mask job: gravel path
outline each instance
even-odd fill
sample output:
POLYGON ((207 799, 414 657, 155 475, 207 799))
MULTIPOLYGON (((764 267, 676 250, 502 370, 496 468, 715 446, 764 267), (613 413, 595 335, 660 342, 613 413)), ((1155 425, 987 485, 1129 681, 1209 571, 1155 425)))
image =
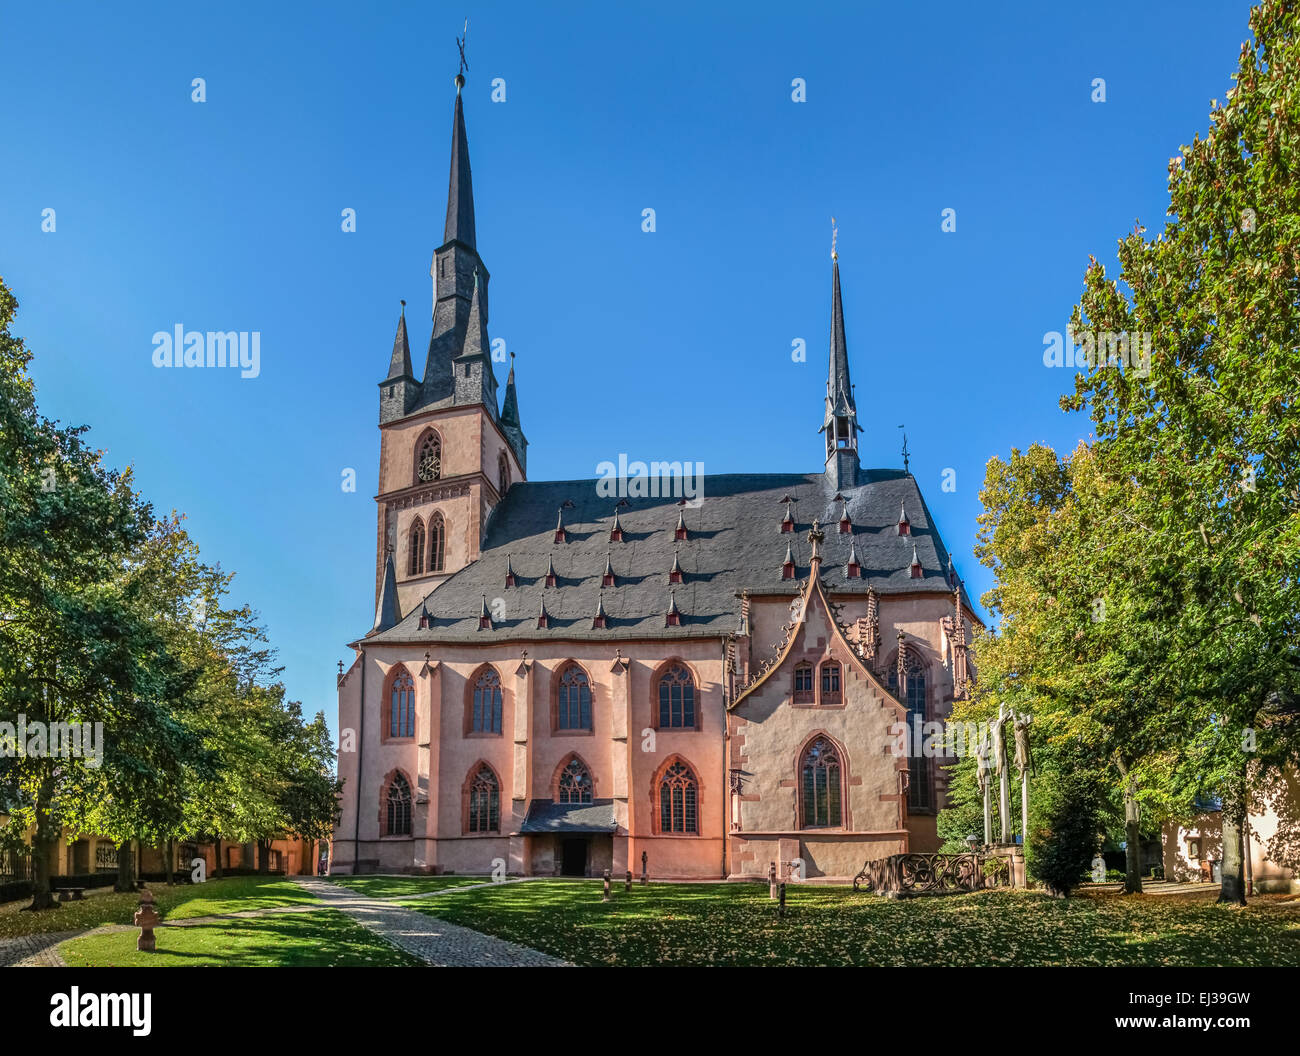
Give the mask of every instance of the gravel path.
POLYGON ((429 965, 458 967, 527 966, 568 966, 566 962, 529 948, 466 928, 441 921, 417 911, 399 908, 390 901, 367 897, 320 879, 294 877, 295 881, 331 908, 339 910, 392 944, 411 953, 429 965))

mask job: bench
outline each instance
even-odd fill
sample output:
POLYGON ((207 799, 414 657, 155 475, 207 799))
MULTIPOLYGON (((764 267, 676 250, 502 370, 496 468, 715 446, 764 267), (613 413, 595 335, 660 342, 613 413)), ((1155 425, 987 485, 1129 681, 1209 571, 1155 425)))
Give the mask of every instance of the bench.
POLYGON ((78 901, 83 900, 83 896, 85 888, 80 886, 59 886, 54 889, 58 895, 60 902, 78 901))

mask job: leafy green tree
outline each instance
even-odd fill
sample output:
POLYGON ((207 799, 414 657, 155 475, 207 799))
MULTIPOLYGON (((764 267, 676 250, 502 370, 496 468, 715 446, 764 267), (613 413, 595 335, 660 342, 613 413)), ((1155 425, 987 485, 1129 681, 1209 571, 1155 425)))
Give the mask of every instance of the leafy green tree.
POLYGON ((1168 219, 1158 237, 1149 240, 1140 226, 1118 244, 1119 274, 1111 278, 1094 259, 1073 317, 1074 331, 1151 335, 1149 363, 1104 361, 1081 375, 1065 407, 1090 413, 1104 475, 1128 486, 1127 517, 1151 539, 1147 574, 1132 584, 1136 607, 1152 613, 1165 629, 1166 658, 1179 683, 1177 705, 1189 727, 1184 784, 1197 783, 1223 798, 1223 901, 1245 902, 1241 836, 1250 802, 1252 767, 1263 781, 1300 755, 1295 639, 1300 602, 1300 426, 1295 380, 1300 373, 1300 119, 1300 25, 1296 0, 1266 0, 1250 12, 1253 43, 1243 44, 1234 86, 1212 109, 1208 134, 1195 137, 1170 163, 1168 219))

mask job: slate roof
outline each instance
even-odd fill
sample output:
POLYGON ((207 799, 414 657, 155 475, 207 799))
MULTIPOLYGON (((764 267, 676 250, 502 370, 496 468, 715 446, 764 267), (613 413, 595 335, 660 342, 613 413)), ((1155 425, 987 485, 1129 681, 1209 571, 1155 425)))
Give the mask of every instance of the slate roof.
POLYGON ((597 833, 614 832, 617 828, 612 800, 599 800, 585 804, 567 804, 535 799, 530 802, 527 814, 520 828, 520 833, 597 833))
POLYGON ((571 638, 597 640, 718 637, 738 630, 741 592, 795 596, 809 573, 809 530, 815 517, 824 528, 822 577, 832 595, 865 594, 871 585, 882 595, 950 591, 947 553, 913 477, 901 470, 864 470, 860 486, 845 492, 853 534, 838 532, 841 505, 824 474, 733 474, 704 476, 702 505, 680 508, 677 498, 629 498, 619 512, 624 542, 609 541, 617 499, 597 493, 597 480, 515 483, 490 517, 480 558, 447 578, 399 623, 369 636, 367 642, 489 642, 571 638), (490 609, 499 598, 505 610, 489 629, 479 629, 485 596, 490 609), (795 497, 793 533, 780 532, 787 495, 795 497), (862 579, 848 579, 843 571, 852 545, 861 566, 862 579), (567 542, 555 543, 556 513, 567 500, 574 505, 563 510, 567 542), (782 580, 782 563, 789 545, 795 558, 795 580, 782 580), (896 535, 899 508, 905 504, 912 535, 896 535), (594 630, 591 620, 601 598, 607 617, 607 627, 594 630), (673 599, 681 613, 681 626, 665 626, 665 616, 673 599), (679 585, 668 582, 675 550, 685 578, 679 585), (616 578, 614 587, 600 586, 608 554, 616 578), (923 568, 922 578, 910 578, 913 545, 923 568), (556 587, 544 588, 548 562, 556 568, 556 587), (679 515, 685 520, 688 539, 674 539, 679 515), (515 571, 516 587, 505 587, 507 564, 515 571), (536 625, 543 600, 548 617, 546 629, 536 625), (432 618, 427 628, 418 626, 425 607, 432 618))

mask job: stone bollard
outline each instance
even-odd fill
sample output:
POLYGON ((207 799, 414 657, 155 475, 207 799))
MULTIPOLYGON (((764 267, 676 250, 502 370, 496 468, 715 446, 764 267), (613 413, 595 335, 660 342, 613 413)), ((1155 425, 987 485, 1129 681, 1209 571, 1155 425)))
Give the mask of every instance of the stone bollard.
POLYGON ((786 885, 784 881, 779 884, 779 894, 778 917, 783 919, 786 905, 786 885))
POLYGON ((770 863, 768 876, 769 884, 769 894, 770 900, 774 900, 778 897, 777 884, 777 876, 776 861, 770 863))
POLYGON ((137 950, 151 952, 156 951, 154 928, 160 923, 161 918, 155 907, 153 894, 147 888, 142 888, 140 906, 134 915, 133 921, 141 930, 137 943, 137 950))
POLYGON ((648 852, 643 851, 641 857, 641 866, 642 864, 640 883, 644 886, 648 884, 648 852))
POLYGON ((629 894, 632 890, 633 875, 630 869, 626 871, 625 886, 625 892, 629 894))
POLYGON ((609 902, 611 895, 611 878, 610 869, 605 869, 603 875, 603 902, 609 902))

